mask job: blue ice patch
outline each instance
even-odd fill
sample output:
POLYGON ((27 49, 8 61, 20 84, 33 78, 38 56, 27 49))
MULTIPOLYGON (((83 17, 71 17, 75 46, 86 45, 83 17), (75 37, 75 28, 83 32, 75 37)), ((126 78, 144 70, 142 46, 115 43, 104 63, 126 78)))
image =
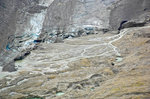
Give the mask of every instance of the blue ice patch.
POLYGON ((11 49, 8 43, 6 46, 6 50, 10 50, 11 49))

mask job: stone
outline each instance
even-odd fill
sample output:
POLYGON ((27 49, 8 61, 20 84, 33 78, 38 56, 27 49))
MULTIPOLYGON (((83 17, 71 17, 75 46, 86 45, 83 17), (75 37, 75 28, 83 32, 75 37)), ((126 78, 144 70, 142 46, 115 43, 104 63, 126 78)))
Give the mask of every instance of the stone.
POLYGON ((22 60, 26 57, 32 52, 28 51, 25 51, 27 52, 23 52, 14 59, 14 61, 17 61, 22 60))
POLYGON ((63 43, 63 38, 61 37, 57 37, 55 41, 53 42, 56 43, 63 43))
POLYGON ((80 36, 85 32, 84 29, 79 29, 77 33, 78 33, 78 36, 80 36))
POLYGON ((2 70, 2 71, 7 72, 13 72, 17 70, 15 67, 14 61, 10 62, 10 63, 5 65, 2 70))
POLYGON ((122 21, 126 23, 121 23, 121 24, 118 30, 120 30, 124 28, 137 27, 141 27, 145 25, 146 23, 147 22, 142 22, 130 21, 122 21))

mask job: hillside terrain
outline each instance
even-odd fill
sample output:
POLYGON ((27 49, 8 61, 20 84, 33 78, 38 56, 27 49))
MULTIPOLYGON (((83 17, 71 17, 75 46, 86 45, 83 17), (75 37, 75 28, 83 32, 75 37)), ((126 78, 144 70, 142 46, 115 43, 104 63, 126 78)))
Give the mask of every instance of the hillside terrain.
POLYGON ((0 0, 0 56, 0 99, 150 99, 150 20, 150 0, 0 0))
POLYGON ((32 51, 30 55, 23 60, 17 61, 15 63, 18 68, 17 72, 11 73, 9 74, 4 72, 0 73, 3 75, 7 75, 0 80, 0 93, 1 99, 27 99, 25 97, 31 97, 35 96, 42 97, 39 99, 146 99, 150 98, 150 76, 149 78, 150 72, 150 53, 150 32, 150 26, 146 26, 144 27, 139 27, 135 28, 123 29, 120 33, 116 35, 109 33, 105 34, 101 33, 73 39, 66 39, 63 43, 45 44, 41 44, 37 49, 32 51))

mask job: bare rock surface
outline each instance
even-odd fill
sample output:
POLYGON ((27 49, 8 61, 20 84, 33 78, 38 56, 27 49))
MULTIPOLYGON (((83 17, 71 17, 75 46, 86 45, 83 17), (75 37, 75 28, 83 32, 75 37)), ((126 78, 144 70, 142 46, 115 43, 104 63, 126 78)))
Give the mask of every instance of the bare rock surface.
POLYGON ((136 23, 140 23, 148 21, 146 20, 149 19, 150 15, 150 1, 148 0, 121 0, 120 2, 115 5, 114 9, 111 10, 110 17, 110 24, 113 29, 117 29, 119 28, 121 23, 125 21, 131 21, 131 20, 136 23))
POLYGON ((129 99, 133 98, 146 99, 150 98, 150 76, 149 78, 150 72, 149 68, 150 64, 149 62, 150 60, 150 47, 148 41, 150 40, 149 36, 150 26, 146 26, 142 27, 138 27, 134 28, 124 29, 118 34, 98 34, 86 36, 78 38, 70 39, 66 39, 63 43, 49 44, 41 43, 40 47, 36 50, 34 50, 24 59, 20 61, 16 61, 15 64, 18 68, 18 71, 11 73, 1 72, 2 76, 0 82, 0 95, 1 99, 24 99, 24 97, 46 99, 125 99, 129 99))
POLYGON ((53 1, 54 0, 0 0, 0 15, 1 13, 0 22, 0 62, 0 66, 3 67, 9 65, 9 62, 11 62, 18 56, 23 53, 24 53, 25 50, 29 50, 33 48, 35 44, 34 41, 35 40, 39 37, 38 36, 41 32, 42 27, 44 19, 47 9, 49 6, 53 1))

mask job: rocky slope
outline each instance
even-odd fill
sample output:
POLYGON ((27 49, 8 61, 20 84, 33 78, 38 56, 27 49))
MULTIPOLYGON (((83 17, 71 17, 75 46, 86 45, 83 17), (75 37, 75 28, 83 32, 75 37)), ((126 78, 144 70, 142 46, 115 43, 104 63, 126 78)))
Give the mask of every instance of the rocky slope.
POLYGON ((150 32, 150 0, 8 0, 0 0, 0 23, 0 75, 0 99, 150 99, 150 78, 149 76, 150 72, 149 68, 150 64, 150 32))
POLYGON ((16 66, 18 66, 18 71, 10 74, 3 72, 1 74, 6 77, 1 77, 0 84, 0 93, 1 99, 28 99, 32 98, 47 99, 149 99, 150 97, 150 72, 149 68, 150 64, 150 48, 149 44, 150 38, 150 26, 146 26, 134 28, 124 29, 117 35, 109 33, 105 34, 101 33, 73 39, 68 39, 63 42, 65 43, 47 44, 41 44, 37 50, 32 51, 30 55, 25 58, 25 59, 20 61, 16 61, 16 66))
MULTIPOLYGON (((1 44, 0 45, 1 58, 0 59, 0 66, 5 67, 5 66, 14 67, 13 62, 16 57, 18 58, 26 53, 26 50, 30 51, 34 47, 36 43, 41 41, 51 43, 55 42, 59 42, 66 38, 71 37, 77 37, 82 35, 93 34, 95 30, 106 32, 109 30, 115 30, 123 28, 139 26, 143 26, 149 21, 150 9, 150 5, 149 7, 150 1, 148 0, 92 0, 23 0, 0 0, 0 12, 2 16, 0 18, 1 22, 0 31, 1 36, 0 39, 1 44), (13 64, 10 66, 10 62, 13 64)), ((6 70, 9 71, 14 71, 12 70, 6 70)))

